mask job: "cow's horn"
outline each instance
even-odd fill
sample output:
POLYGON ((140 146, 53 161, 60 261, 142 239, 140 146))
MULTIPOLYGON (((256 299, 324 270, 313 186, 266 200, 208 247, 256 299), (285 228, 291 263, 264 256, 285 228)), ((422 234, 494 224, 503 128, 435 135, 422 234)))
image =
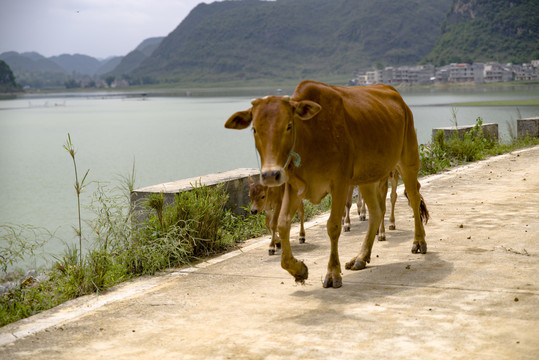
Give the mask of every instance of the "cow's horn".
POLYGON ((290 100, 290 96, 286 95, 282 97, 283 101, 285 101, 289 102, 290 100))
POLYGON ((257 98, 255 98, 251 100, 251 104, 253 105, 257 105, 255 104, 261 99, 257 98))

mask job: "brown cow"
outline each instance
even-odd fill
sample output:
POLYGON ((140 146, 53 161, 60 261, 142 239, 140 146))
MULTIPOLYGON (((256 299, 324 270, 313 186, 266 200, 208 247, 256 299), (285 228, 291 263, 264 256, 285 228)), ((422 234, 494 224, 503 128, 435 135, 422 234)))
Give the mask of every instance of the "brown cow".
MULTIPOLYGON (((388 179, 390 181, 392 186, 390 195, 391 209, 389 220, 390 224, 388 229, 392 230, 396 229, 394 212, 397 195, 396 189, 398 185, 399 175, 396 169, 389 174, 388 178, 380 181, 377 187, 381 201, 385 202, 388 188, 387 183, 388 179)), ((343 230, 346 232, 350 231, 351 227, 350 218, 350 209, 352 205, 353 194, 355 186, 351 186, 349 189, 345 209, 345 214, 343 218, 343 230)), ((357 209, 360 221, 366 221, 366 205, 363 199, 360 191, 358 191, 357 209)), ((380 226, 377 234, 379 241, 386 241, 384 213, 382 215, 380 226)))
POLYGON ((267 186, 279 186, 286 184, 278 224, 278 229, 282 245, 281 264, 299 283, 308 278, 308 268, 304 263, 295 259, 292 253, 289 238, 291 221, 302 199, 306 199, 317 205, 327 194, 332 194, 332 207, 326 229, 331 241, 331 248, 327 271, 323 286, 337 288, 342 286, 341 268, 338 252, 338 241, 341 231, 341 220, 349 186, 358 184, 369 209, 369 219, 368 230, 359 252, 345 267, 352 270, 364 269, 370 261, 372 246, 382 215, 382 205, 378 199, 376 184, 394 169, 398 169, 404 182, 414 215, 415 231, 412 253, 426 253, 427 247, 422 220, 429 217, 419 191, 420 185, 417 178, 420 163, 412 113, 397 91, 391 86, 379 85, 347 88, 310 81, 304 81, 298 85, 291 99, 286 96, 270 96, 253 100, 250 109, 233 114, 225 124, 226 128, 245 129, 252 123, 255 145, 260 156, 262 183, 267 186))
MULTIPOLYGON (((265 212, 265 218, 266 226, 271 233, 271 240, 268 252, 269 255, 274 255, 276 247, 280 248, 280 241, 277 234, 277 226, 279 214, 281 208, 282 198, 284 194, 284 184, 276 187, 267 187, 258 182, 255 182, 249 175, 248 180, 250 185, 249 194, 251 202, 251 206, 250 210, 251 214, 255 215, 263 211, 265 212)), ((299 243, 305 243, 304 214, 304 209, 303 204, 301 201, 298 211, 298 216, 300 220, 300 230, 299 243)))

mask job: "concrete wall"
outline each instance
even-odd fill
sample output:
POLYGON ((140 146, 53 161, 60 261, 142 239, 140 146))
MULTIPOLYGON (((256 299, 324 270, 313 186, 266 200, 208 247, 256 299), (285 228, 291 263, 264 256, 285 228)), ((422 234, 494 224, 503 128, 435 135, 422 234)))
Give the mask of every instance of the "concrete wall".
POLYGON ((189 191, 195 186, 215 186, 224 182, 224 190, 228 193, 229 197, 226 208, 230 209, 235 213, 241 215, 246 214, 242 207, 249 206, 250 202, 249 195, 249 187, 248 176, 250 175, 254 180, 259 180, 259 169, 247 168, 242 168, 220 173, 211 174, 177 181, 150 186, 134 190, 131 194, 131 201, 136 212, 140 213, 144 208, 143 204, 151 194, 156 194, 163 193, 166 204, 173 204, 175 195, 181 192, 189 191))
POLYGON ((529 118, 521 119, 517 120, 517 133, 519 138, 523 138, 529 135, 531 137, 539 137, 539 117, 535 117, 533 118, 529 118))
MULTIPOLYGON (((437 128, 432 129, 432 139, 440 129, 443 131, 445 140, 449 140, 453 135, 456 132, 460 138, 464 138, 464 134, 472 130, 476 125, 465 125, 461 126, 454 127, 456 126, 437 128)), ((498 124, 490 123, 481 125, 485 137, 490 139, 497 140, 498 138, 498 124)))

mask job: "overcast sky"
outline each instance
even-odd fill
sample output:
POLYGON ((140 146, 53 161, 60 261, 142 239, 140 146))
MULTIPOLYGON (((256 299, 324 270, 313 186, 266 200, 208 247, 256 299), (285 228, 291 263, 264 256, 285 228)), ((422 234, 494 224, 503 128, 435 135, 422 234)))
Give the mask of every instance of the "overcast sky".
POLYGON ((135 48, 145 39, 158 36, 165 36, 175 29, 196 5, 203 2, 210 3, 215 0, 0 0, 0 53, 8 51, 24 52, 35 51, 47 57, 64 54, 84 54, 99 58, 124 55, 135 48))

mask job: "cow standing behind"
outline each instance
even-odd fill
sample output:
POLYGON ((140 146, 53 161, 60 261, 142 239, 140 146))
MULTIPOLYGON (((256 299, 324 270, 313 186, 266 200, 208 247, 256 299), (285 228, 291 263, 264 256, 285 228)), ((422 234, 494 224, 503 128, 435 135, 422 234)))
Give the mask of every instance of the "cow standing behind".
MULTIPOLYGON (((251 206, 250 210, 251 214, 255 215, 263 211, 265 212, 265 222, 267 227, 271 234, 271 241, 269 246, 268 255, 275 255, 275 249, 281 247, 279 238, 277 232, 277 227, 279 214, 284 193, 284 184, 277 187, 267 187, 258 182, 256 182, 248 175, 248 180, 250 185, 249 194, 251 202, 251 206)), ((298 216, 300 220, 300 226, 299 243, 305 243, 304 214, 304 210, 303 203, 301 203, 298 209, 298 216)))
POLYGON ((332 206, 327 226, 331 247, 327 270, 323 286, 337 288, 342 286, 341 266, 338 251, 338 242, 341 231, 341 220, 349 186, 358 185, 369 210, 369 221, 367 233, 358 254, 345 265, 346 269, 357 270, 363 269, 370 262, 373 243, 386 202, 379 202, 375 185, 397 167, 403 180, 414 215, 415 230, 412 253, 426 253, 427 247, 422 220, 429 217, 419 190, 420 186, 417 177, 420 165, 417 140, 411 111, 397 91, 392 86, 378 85, 346 88, 309 81, 304 81, 298 85, 292 97, 282 96, 270 96, 253 100, 250 109, 233 114, 225 124, 225 128, 244 129, 251 125, 257 150, 261 160, 261 178, 264 185, 272 187, 285 185, 284 194, 278 224, 278 229, 282 247, 281 264, 299 283, 308 278, 308 267, 293 257, 289 239, 291 221, 303 198, 317 205, 328 194, 332 194, 332 206))
MULTIPOLYGON (((376 187, 380 197, 380 201, 385 201, 387 196, 388 186, 388 179, 391 183, 391 192, 390 197, 391 209, 389 219, 389 230, 395 230, 396 228, 394 212, 397 196, 396 189, 398 185, 399 175, 396 169, 389 174, 388 178, 380 181, 376 187)), ((355 186, 351 186, 349 189, 345 207, 345 212, 343 218, 343 229, 346 233, 351 230, 350 213, 350 209, 352 205, 353 195, 355 186)), ((357 209, 360 221, 366 221, 366 205, 360 192, 358 189, 357 209)), ((382 217, 379 229, 377 234, 379 241, 386 241, 384 213, 382 217)))

